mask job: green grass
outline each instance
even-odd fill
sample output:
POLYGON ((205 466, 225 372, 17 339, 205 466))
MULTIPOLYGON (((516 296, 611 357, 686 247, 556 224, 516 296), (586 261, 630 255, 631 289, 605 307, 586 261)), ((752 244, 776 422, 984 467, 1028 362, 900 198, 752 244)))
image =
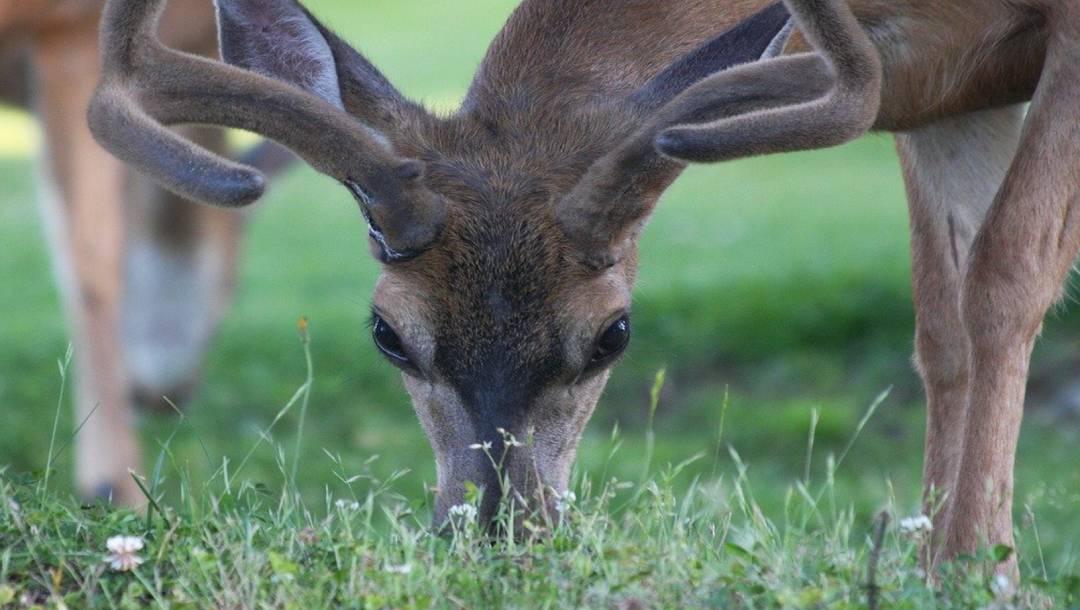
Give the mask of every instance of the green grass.
MULTIPOLYGON (((606 457, 600 478, 578 472, 554 515, 501 511, 497 519, 505 534, 486 534, 474 520, 480 496, 473 494, 442 536, 430 530, 421 500, 397 494, 396 483, 408 474, 400 470, 384 480, 372 475, 369 462, 352 469, 336 454, 325 452, 324 470, 331 479, 320 498, 304 500, 283 447, 276 445, 277 483, 252 483, 242 472, 248 460, 220 462, 210 479, 197 483, 176 460, 169 440, 163 443, 151 476, 140 480, 151 504, 145 516, 101 505, 81 506, 58 500, 43 482, 0 474, 0 606, 126 608, 686 608, 1048 608, 1080 603, 1080 578, 1070 572, 1049 570, 1042 555, 1040 529, 1032 515, 1018 529, 1020 540, 1036 552, 1021 555, 1027 579, 1020 589, 986 574, 1014 549, 996 546, 943 567, 932 587, 919 564, 927 532, 910 532, 892 523, 904 512, 889 481, 879 482, 880 513, 869 525, 837 482, 860 432, 886 397, 884 393, 871 406, 840 454, 815 455, 816 426, 809 429, 804 476, 786 485, 778 511, 759 502, 760 485, 737 449, 724 443, 722 413, 716 439, 725 466, 708 477, 690 476, 693 464, 710 459, 703 452, 676 463, 653 468, 649 453, 627 452, 627 439, 616 430, 603 444, 606 457), (128 572, 108 563, 107 540, 120 535, 138 537, 144 546, 136 554, 141 563, 128 572), (628 479, 611 474, 629 454, 640 475, 628 479), (162 490, 169 476, 178 477, 178 493, 172 502, 162 490), (810 466, 816 457, 827 465, 820 473, 810 466)), ((280 413, 286 413, 308 397, 310 376, 280 413)), ((650 407, 656 409, 660 377, 650 407)), ((247 457, 264 448, 257 442, 247 457)), ((650 447, 654 430, 644 432, 650 447)))
MULTIPOLYGON (((90 596, 101 606, 138 605, 155 595, 175 606, 182 596, 217 595, 224 607, 241 598, 280 607, 319 607, 334 596, 361 607, 519 606, 672 607, 683 594, 687 605, 764 607, 860 604, 872 521, 882 508, 899 518, 918 511, 923 426, 922 395, 909 363, 912 330, 906 213, 899 170, 888 137, 870 137, 842 148, 692 169, 672 188, 643 237, 641 279, 634 303, 635 338, 582 442, 577 478, 581 512, 556 533, 522 546, 441 541, 426 535, 434 461, 397 376, 372 348, 364 322, 377 267, 368 254, 362 220, 347 192, 306 168, 289 172, 251 215, 237 299, 206 362, 204 385, 184 418, 144 415, 141 428, 149 459, 166 455, 155 488, 168 519, 83 508, 70 499, 71 451, 59 452, 47 495, 39 494, 59 386, 56 364, 68 345, 33 193, 35 131, 23 116, 0 110, 0 409, 0 465, 7 465, 2 489, 21 504, 21 527, 5 503, 0 514, 0 590, 46 592, 56 569, 63 593, 90 596), (300 408, 286 412, 266 437, 268 426, 305 379, 304 352, 297 346, 295 324, 301 314, 310 318, 315 375, 296 475, 292 477, 300 408), (101 571, 105 538, 119 532, 147 536, 149 561, 134 577, 101 571), (662 366, 669 371, 655 420, 653 470, 643 478, 650 382, 662 366), (842 453, 868 404, 886 387, 893 387, 838 471, 830 472, 827 456, 842 453), (793 486, 805 477, 808 430, 817 412, 811 490, 827 503, 811 505, 793 486), (346 518, 326 497, 358 497, 363 514, 346 518), (226 459, 233 469, 258 445, 227 490, 219 470, 226 459), (705 455, 666 478, 661 472, 698 454, 705 455), (606 500, 611 477, 631 483, 606 500), (389 574, 384 567, 413 564, 410 574, 389 574), (340 479, 365 474, 351 491, 340 479)), ((441 108, 452 108, 513 1, 416 2, 321 0, 308 3, 382 67, 407 94, 441 108)), ((1021 564, 1029 585, 1067 604, 1063 588, 1078 568, 1080 472, 1073 468, 1079 434, 1075 424, 1038 409, 1030 411, 1021 442, 1016 510, 1021 564)), ((935 599, 916 576, 911 545, 890 528, 882 558, 882 584, 897 607, 976 607, 989 604, 986 581, 970 582, 935 599)), ((1066 307, 1047 326, 1048 348, 1036 354, 1036 368, 1052 354, 1075 352, 1076 317, 1066 307)), ((75 424, 67 406, 61 412, 59 445, 68 443, 75 424)))

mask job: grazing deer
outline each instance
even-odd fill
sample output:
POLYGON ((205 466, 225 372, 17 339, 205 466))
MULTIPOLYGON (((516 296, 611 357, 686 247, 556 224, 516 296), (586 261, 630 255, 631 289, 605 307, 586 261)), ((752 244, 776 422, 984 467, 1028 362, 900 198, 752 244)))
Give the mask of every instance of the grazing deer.
MULTIPOLYGON (((84 424, 77 437, 77 486, 84 496, 109 496, 124 504, 139 504, 143 499, 127 470, 139 466, 139 450, 133 422, 135 402, 150 403, 166 394, 179 402, 198 376, 199 357, 231 292, 242 219, 236 214, 202 206, 193 206, 128 169, 96 144, 85 122, 86 110, 101 74, 98 37, 102 0, 0 0, 0 101, 31 109, 43 125, 45 146, 42 197, 54 265, 76 349, 76 419, 84 424)), ((164 21, 163 36, 174 46, 202 54, 216 53, 217 37, 212 3, 207 0, 182 0, 174 3, 164 21)), ((213 150, 223 150, 220 133, 203 129, 185 133, 213 150)), ((275 170, 282 157, 264 148, 260 163, 275 170)))
POLYGON ((661 194, 687 164, 838 145, 872 128, 897 131, 911 201, 917 318, 917 357, 930 400, 926 458, 926 494, 947 493, 948 503, 937 519, 939 559, 974 549, 980 542, 1011 543, 1012 471, 1029 355, 1044 312, 1053 302, 1080 244, 1077 150, 1080 146, 1080 1, 1013 0, 787 0, 786 7, 761 1, 677 1, 525 0, 497 36, 458 113, 436 118, 400 95, 374 66, 292 0, 217 0, 224 65, 167 50, 152 34, 164 0, 109 0, 102 37, 106 73, 89 114, 94 131, 105 147, 180 195, 224 207, 244 206, 259 197, 264 183, 257 171, 216 157, 161 126, 194 122, 245 128, 281 142, 353 193, 368 223, 372 251, 385 267, 374 292, 373 338, 380 351, 400 370, 438 461, 437 523, 462 499, 465 480, 487 486, 481 517, 495 513, 498 478, 486 455, 469 445, 491 442, 518 496, 543 505, 544 489, 565 490, 580 434, 630 334, 629 312, 638 234, 661 194), (788 9, 804 36, 779 57, 790 28, 788 9), (504 449, 500 428, 529 443, 504 449), (1016 104, 1033 100, 1026 120, 1016 104))

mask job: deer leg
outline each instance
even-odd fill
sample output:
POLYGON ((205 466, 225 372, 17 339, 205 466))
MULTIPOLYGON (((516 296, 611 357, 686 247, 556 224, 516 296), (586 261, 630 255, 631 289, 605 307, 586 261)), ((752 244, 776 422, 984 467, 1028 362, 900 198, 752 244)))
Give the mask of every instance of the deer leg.
POLYGON ((910 211, 913 282, 916 315, 915 364, 925 385, 928 407, 924 468, 924 513, 932 516, 939 532, 946 516, 944 492, 953 488, 959 471, 967 405, 969 338, 961 316, 961 288, 972 242, 1015 154, 1023 118, 1020 106, 969 114, 939 121, 927 127, 897 135, 897 147, 902 159, 910 211))
POLYGON ((55 29, 40 34, 33 43, 38 83, 35 105, 45 131, 49 191, 43 199, 54 259, 76 351, 76 420, 85 423, 76 439, 77 489, 86 496, 106 496, 121 504, 141 504, 142 496, 127 470, 140 467, 140 455, 129 396, 129 385, 120 342, 123 239, 123 167, 95 143, 86 124, 86 108, 99 76, 96 23, 88 20, 85 24, 55 29))
MULTIPOLYGON (((1080 4, 1072 2, 1054 4, 1047 22, 1051 30, 1044 71, 1030 108, 1019 149, 974 244, 963 287, 962 314, 970 339, 970 389, 963 452, 944 544, 938 560, 975 550, 981 543, 1013 545, 1012 521, 1013 469, 1031 350, 1046 311, 1059 296, 1063 282, 1080 248, 1080 113, 1075 104, 1080 95, 1080 4)), ((1015 577, 1018 571, 1014 560, 998 569, 1015 577)))

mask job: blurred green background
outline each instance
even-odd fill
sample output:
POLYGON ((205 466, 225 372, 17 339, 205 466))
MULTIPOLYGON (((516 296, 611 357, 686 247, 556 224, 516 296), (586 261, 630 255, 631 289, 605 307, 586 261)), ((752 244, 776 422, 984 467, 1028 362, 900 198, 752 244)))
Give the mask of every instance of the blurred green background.
MULTIPOLYGON (((873 135, 844 148, 691 169, 669 192, 643 238, 641 278, 634 305, 635 335, 629 355, 617 369, 582 445, 580 471, 591 476, 638 476, 652 375, 665 366, 669 375, 656 421, 658 463, 677 462, 703 451, 704 455, 681 479, 732 472, 730 458, 717 447, 731 443, 748 463, 760 502, 779 510, 789 485, 803 475, 812 410, 820 411, 813 472, 821 477, 827 453, 841 451, 877 393, 893 388, 838 474, 845 497, 865 516, 884 504, 892 488, 902 508, 917 512, 923 427, 922 393, 910 363, 912 332, 906 206, 891 137, 873 135), (621 428, 624 448, 609 460, 615 423, 621 428), (729 405, 722 440, 717 438, 725 394, 729 405)), ((432 458, 395 370, 380 360, 367 335, 368 302, 378 268, 367 252, 364 222, 347 192, 331 181, 299 166, 278 182, 251 216, 237 298, 206 361, 204 384, 178 431, 176 417, 144 414, 142 429, 149 456, 172 433, 173 466, 190 470, 197 479, 210 473, 201 445, 217 464, 223 456, 238 463, 304 378, 304 362, 295 327, 299 315, 310 317, 316 379, 306 428, 300 484, 314 498, 336 483, 324 449, 340 455, 350 473, 367 469, 381 478, 402 467, 410 470, 394 487, 421 506, 435 477, 432 458)), ((56 362, 67 342, 34 194, 34 158, 40 146, 33 122, 13 110, 0 111, 0 462, 19 472, 43 469, 59 385, 56 362)), ((516 2, 505 0, 419 2, 308 0, 313 12, 363 50, 407 95, 447 112, 460 100, 482 53, 516 2)), ((1080 510, 1076 412, 1064 398, 1075 380, 1080 323, 1067 306, 1054 313, 1036 357, 1036 376, 1019 459, 1018 516, 1029 503, 1034 509, 1049 562, 1070 562, 1080 533, 1080 510)), ((273 483, 281 480, 272 450, 258 451, 242 476, 273 483)), ((273 432, 274 441, 292 452, 298 411, 292 412, 273 432)), ((75 424, 65 408, 61 428, 69 435, 75 424)), ((61 466, 70 479, 69 451, 61 466)))

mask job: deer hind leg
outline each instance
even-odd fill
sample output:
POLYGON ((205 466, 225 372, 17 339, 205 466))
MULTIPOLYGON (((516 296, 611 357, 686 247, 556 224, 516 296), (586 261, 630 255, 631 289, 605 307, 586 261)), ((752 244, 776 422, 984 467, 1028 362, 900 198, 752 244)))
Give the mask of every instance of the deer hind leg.
POLYGON ((96 145, 86 124, 86 107, 99 76, 96 23, 89 22, 46 32, 36 38, 33 49, 38 85, 34 107, 45 129, 47 189, 43 200, 56 269, 76 351, 76 419, 85 424, 76 438, 76 475, 79 492, 87 496, 109 496, 116 502, 133 505, 143 500, 127 469, 140 467, 140 455, 129 396, 129 385, 120 342, 123 240, 123 169, 120 163, 96 145))
POLYGON ((924 471, 924 510, 941 527, 947 514, 945 491, 953 488, 959 471, 967 408, 969 338, 961 316, 961 288, 972 242, 1015 154, 1024 114, 1020 106, 968 114, 939 121, 926 127, 897 136, 897 147, 903 162, 910 210, 913 280, 916 314, 915 363, 924 383, 928 405, 924 471))
MULTIPOLYGON (((233 293, 243 216, 239 213, 195 204, 161 189, 145 177, 133 176, 127 214, 127 246, 124 265, 126 275, 122 325, 124 349, 131 376, 134 400, 140 406, 164 410, 169 408, 163 397, 178 405, 184 405, 197 383, 203 354, 233 293)), ((224 138, 220 130, 188 129, 186 136, 211 150, 224 151, 224 138)))
MULTIPOLYGON (((1062 284, 1080 248, 1080 114, 1075 101, 1080 98, 1080 3, 1056 3, 1047 22, 1051 28, 1044 72, 1031 104, 1019 149, 974 244, 964 282, 961 311, 970 339, 970 387, 962 458, 944 543, 939 560, 975 550, 980 544, 1012 544, 1013 465, 1022 415, 1030 353, 1046 311, 1060 295, 1062 284)), ((1013 576, 1017 575, 1015 560, 999 569, 1013 576)))

